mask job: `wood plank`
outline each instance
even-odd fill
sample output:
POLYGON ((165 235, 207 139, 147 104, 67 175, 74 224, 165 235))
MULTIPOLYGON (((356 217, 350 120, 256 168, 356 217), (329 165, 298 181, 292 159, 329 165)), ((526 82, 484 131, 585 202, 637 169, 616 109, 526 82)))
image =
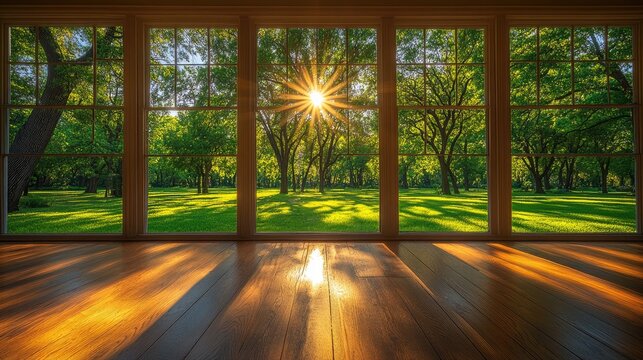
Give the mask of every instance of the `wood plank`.
POLYGON ((378 243, 167 243, 139 242, 135 243, 0 244, 0 358, 211 358, 420 359, 482 359, 599 358, 604 359, 643 358, 643 309, 637 273, 641 268, 643 248, 640 244, 536 243, 501 244, 491 243, 378 243))
POLYGON ((286 359, 333 359, 333 353, 329 279, 328 272, 328 260, 326 256, 326 246, 322 244, 314 244, 309 246, 305 267, 298 285, 295 295, 295 299, 291 311, 289 324, 284 342, 284 347, 281 358, 286 359))
POLYGON ((643 323, 643 298, 631 290, 624 288, 569 267, 564 266, 512 248, 502 244, 492 243, 488 245, 483 244, 477 245, 492 252, 495 260, 519 273, 524 277, 528 277, 539 282, 544 289, 555 294, 560 294, 565 300, 587 309, 605 321, 634 325, 635 329, 625 325, 624 330, 635 336, 640 336, 643 323))
POLYGON ((334 359, 391 359, 395 358, 418 359, 435 359, 439 358, 435 351, 419 326, 392 288, 389 278, 377 277, 359 278, 354 264, 356 259, 363 254, 344 244, 327 245, 329 263, 334 359))
POLYGON ((432 293, 437 302, 487 359, 499 359, 503 358, 522 359, 533 359, 540 358, 540 354, 534 354, 522 346, 521 342, 512 336, 514 328, 501 327, 483 314, 456 291, 442 280, 405 246, 401 246, 397 254, 411 269, 432 293))
POLYGON ((248 282, 242 291, 212 323, 187 355, 187 359, 225 358, 255 358, 268 359, 279 358, 282 351, 288 318, 290 308, 295 288, 303 267, 306 247, 300 244, 282 243, 269 253, 258 271, 248 282))
POLYGON ((20 353, 22 358, 35 358, 48 357, 52 358, 83 357, 111 357, 120 349, 134 341, 142 332, 159 318, 197 282, 215 266, 212 261, 212 252, 217 253, 230 244, 193 244, 186 248, 182 247, 177 251, 170 251, 177 246, 170 244, 149 244, 136 254, 123 255, 123 264, 137 258, 131 269, 125 270, 125 275, 105 284, 80 291, 62 303, 39 307, 29 318, 4 317, 0 322, 0 337, 5 345, 0 348, 0 358, 6 358, 10 354, 20 353), (139 261, 146 258, 152 259, 148 262, 139 261))
MULTIPOLYGON (((580 358, 589 359, 597 357, 604 359, 624 359, 623 355, 615 351, 610 347, 558 317, 546 308, 538 304, 538 299, 530 299, 506 287, 504 282, 492 280, 470 271, 469 266, 434 245, 420 246, 410 244, 406 246, 413 249, 414 253, 427 263, 439 264, 450 268, 449 275, 440 276, 447 281, 451 281, 458 284, 462 290, 471 293, 470 301, 480 300, 486 308, 490 305, 498 306, 501 313, 515 314, 528 325, 522 328, 540 345, 545 345, 551 352, 555 349, 561 352, 562 357, 568 357, 567 349, 580 358)), ((531 343, 527 336, 523 336, 522 345, 526 346, 531 343)), ((442 244, 436 246, 456 246, 460 248, 466 245, 442 244)))
MULTIPOLYGON (((564 299, 555 296, 533 282, 528 278, 524 278, 518 274, 509 270, 498 263, 499 259, 493 256, 492 252, 487 253, 481 250, 485 246, 477 244, 467 244, 460 246, 457 252, 451 251, 452 257, 457 255, 460 262, 469 266, 470 270, 465 267, 460 268, 464 276, 479 284, 484 284, 490 281, 498 282, 527 299, 540 305, 545 309, 544 314, 553 312, 557 316, 602 342, 624 355, 639 358, 643 356, 643 349, 639 346, 632 346, 632 344, 641 343, 639 339, 624 331, 617 323, 605 322, 595 316, 596 311, 590 312, 586 311, 576 304, 569 303, 564 299)), ((449 249, 442 246, 444 252, 449 249)))
POLYGON ((617 262, 608 258, 603 255, 596 255, 582 248, 571 248, 562 244, 554 246, 551 244, 515 244, 514 248, 551 261, 583 272, 618 285, 632 290, 640 294, 643 292, 643 263, 634 264, 630 264, 622 260, 617 262))
POLYGON ((270 249, 274 248, 274 244, 265 244, 245 243, 229 248, 212 260, 219 263, 204 279, 195 285, 187 294, 159 319, 131 345, 116 357, 123 359, 173 359, 185 357, 216 316, 233 298, 245 285, 247 281, 255 272, 259 264, 270 249))

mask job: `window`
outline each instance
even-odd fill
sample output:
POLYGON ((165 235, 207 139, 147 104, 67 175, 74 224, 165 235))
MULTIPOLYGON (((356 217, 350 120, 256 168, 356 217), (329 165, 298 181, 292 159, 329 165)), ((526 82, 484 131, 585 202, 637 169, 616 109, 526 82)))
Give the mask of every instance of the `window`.
POLYGON ((9 101, 7 114, 9 131, 9 151, 7 155, 8 233, 104 233, 121 232, 122 222, 123 86, 123 31, 121 27, 63 26, 9 27, 9 101))
POLYGON ((150 28, 148 34, 149 46, 148 69, 149 89, 147 103, 148 146, 147 150, 148 170, 148 232, 236 232, 236 173, 237 77, 237 30, 228 28, 150 28))
POLYGON ((479 16, 440 16, 425 7, 409 18, 408 10, 371 8, 367 15, 354 8, 338 18, 331 7, 312 14, 299 8, 280 9, 282 16, 266 16, 263 10, 217 13, 212 9, 198 16, 186 9, 163 15, 138 7, 97 16, 88 8, 77 12, 84 20, 71 22, 63 10, 49 14, 34 6, 34 16, 15 9, 1 17, 3 89, 0 94, 0 239, 41 238, 31 234, 82 234, 78 238, 126 239, 153 237, 176 240, 176 233, 206 239, 299 239, 304 232, 312 239, 433 239, 446 237, 468 239, 557 239, 556 234, 567 233, 570 240, 643 237, 641 102, 640 21, 624 10, 612 9, 608 15, 586 8, 583 15, 568 9, 553 14, 542 8, 528 14, 524 10, 496 9, 479 16))
POLYGON ((488 230, 487 209, 487 162, 486 129, 487 119, 485 87, 485 41, 484 30, 475 28, 412 28, 396 30, 397 49, 396 53, 399 167, 399 195, 400 231, 445 232, 484 232, 488 230))
POLYGON ((376 30, 367 28, 262 28, 258 33, 257 70, 257 227, 257 231, 375 232, 379 230, 379 188, 378 141, 379 117, 378 107, 376 30))
POLYGON ((633 109, 633 71, 632 28, 614 26, 570 27, 514 27, 510 32, 512 149, 513 155, 513 230, 519 232, 636 232, 633 109))

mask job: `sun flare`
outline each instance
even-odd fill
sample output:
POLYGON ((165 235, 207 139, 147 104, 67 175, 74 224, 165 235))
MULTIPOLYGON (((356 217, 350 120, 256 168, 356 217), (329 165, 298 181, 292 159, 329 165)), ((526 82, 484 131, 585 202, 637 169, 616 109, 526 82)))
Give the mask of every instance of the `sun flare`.
POLYGON ((320 107, 324 102, 325 101, 324 97, 320 92, 316 90, 312 90, 309 95, 311 103, 316 107, 320 107))
POLYGON ((298 67, 295 71, 295 76, 296 80, 282 83, 287 90, 279 97, 287 102, 284 105, 278 108, 277 111, 288 111, 302 115, 312 121, 320 120, 326 116, 330 116, 346 122, 346 118, 339 109, 346 109, 350 107, 346 102, 346 88, 347 82, 341 76, 343 72, 339 68, 325 67, 319 67, 316 65, 298 67))

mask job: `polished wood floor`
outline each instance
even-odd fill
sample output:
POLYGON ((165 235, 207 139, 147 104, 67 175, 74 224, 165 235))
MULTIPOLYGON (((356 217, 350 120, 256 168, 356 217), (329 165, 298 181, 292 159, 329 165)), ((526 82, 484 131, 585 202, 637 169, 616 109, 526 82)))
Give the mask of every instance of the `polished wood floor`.
POLYGON ((509 243, 431 243, 421 242, 387 243, 149 243, 0 244, 0 359, 77 358, 168 359, 334 359, 643 359, 643 244, 509 243))

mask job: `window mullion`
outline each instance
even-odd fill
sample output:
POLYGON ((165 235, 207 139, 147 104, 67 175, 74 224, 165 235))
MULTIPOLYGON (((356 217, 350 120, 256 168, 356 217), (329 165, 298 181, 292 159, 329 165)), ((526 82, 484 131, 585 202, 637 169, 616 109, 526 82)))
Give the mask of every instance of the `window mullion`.
POLYGON ((395 27, 393 18, 383 18, 379 34, 379 71, 378 84, 380 97, 379 101, 380 111, 379 143, 380 163, 380 230, 384 237, 392 238, 398 235, 399 231, 398 198, 398 183, 397 170, 398 166, 397 147, 398 128, 397 124, 396 97, 396 55, 396 38, 395 27))

